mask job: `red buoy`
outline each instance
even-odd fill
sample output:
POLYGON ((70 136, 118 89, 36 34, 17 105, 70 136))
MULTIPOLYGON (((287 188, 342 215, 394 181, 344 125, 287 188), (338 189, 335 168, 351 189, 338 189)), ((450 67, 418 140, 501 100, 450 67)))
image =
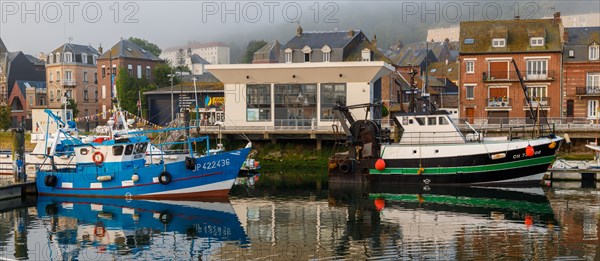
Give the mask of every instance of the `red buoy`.
POLYGON ((382 198, 378 198, 374 201, 377 211, 380 212, 385 208, 385 200, 382 198))
POLYGON ((533 221, 533 217, 530 215, 526 215, 525 218, 525 222, 524 222, 527 227, 528 227, 532 226, 534 222, 533 221))
POLYGON ((377 160, 375 164, 375 168, 379 171, 383 171, 386 167, 386 164, 384 160, 380 158, 380 159, 377 160))
POLYGON ((530 157, 534 155, 534 150, 533 146, 529 145, 526 147, 525 154, 526 152, 526 156, 530 157))

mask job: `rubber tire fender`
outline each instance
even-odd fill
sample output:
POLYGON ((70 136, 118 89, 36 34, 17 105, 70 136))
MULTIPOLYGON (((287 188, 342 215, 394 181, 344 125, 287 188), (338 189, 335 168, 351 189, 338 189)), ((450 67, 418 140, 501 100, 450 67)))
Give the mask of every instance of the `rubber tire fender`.
POLYGON ((159 175, 158 179, 160 184, 165 185, 169 184, 171 182, 172 178, 171 174, 166 171, 164 171, 159 175))
POLYGON ((54 175, 46 175, 44 178, 44 184, 49 187, 55 187, 57 183, 57 177, 54 175))

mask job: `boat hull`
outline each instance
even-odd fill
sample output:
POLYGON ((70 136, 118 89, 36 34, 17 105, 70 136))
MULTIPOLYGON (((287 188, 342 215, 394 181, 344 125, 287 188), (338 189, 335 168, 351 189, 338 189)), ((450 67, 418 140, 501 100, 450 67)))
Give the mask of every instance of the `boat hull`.
POLYGON ((495 183, 519 183, 526 182, 539 183, 541 179, 539 174, 546 172, 555 159, 556 152, 564 139, 556 137, 551 139, 547 138, 528 141, 512 141, 489 143, 474 143, 412 146, 400 145, 389 145, 382 149, 386 168, 379 170, 375 168, 375 162, 379 159, 364 159, 360 161, 338 161, 330 165, 330 182, 344 182, 348 180, 356 180, 356 175, 363 176, 365 181, 376 183, 433 184, 441 185, 450 184, 495 183), (526 155, 526 147, 531 145, 534 151, 533 155, 526 155), (341 164, 351 164, 341 169, 347 173, 340 171, 341 164), (348 168, 352 170, 349 174, 348 168))
POLYGON ((123 198, 142 199, 185 199, 226 197, 234 183, 240 169, 251 148, 245 148, 240 150, 225 152, 218 154, 196 158, 194 168, 188 170, 185 161, 172 162, 144 165, 143 162, 136 167, 131 167, 120 169, 109 166, 79 165, 74 169, 60 169, 56 171, 38 171, 36 175, 36 185, 40 195, 123 198), (170 177, 170 182, 159 182, 159 177, 166 171, 170 177), (55 183, 47 184, 47 176, 55 176, 55 183), (102 181, 98 180, 109 179, 102 181))

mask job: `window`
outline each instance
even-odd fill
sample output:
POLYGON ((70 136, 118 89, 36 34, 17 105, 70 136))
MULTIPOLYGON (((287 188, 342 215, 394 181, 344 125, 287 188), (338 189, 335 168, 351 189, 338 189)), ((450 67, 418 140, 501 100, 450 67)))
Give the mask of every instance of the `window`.
POLYGON ((574 50, 570 49, 572 50, 568 50, 568 57, 573 58, 574 56, 574 50))
POLYGON ((449 121, 444 117, 439 117, 438 121, 439 125, 448 125, 449 123, 449 121))
POLYGON ((60 82, 61 79, 61 75, 60 71, 57 71, 56 74, 56 81, 59 82, 60 82))
POLYGON ((33 107, 33 102, 34 100, 32 95, 31 95, 28 97, 29 103, 30 108, 32 105, 33 107))
POLYGON ((71 81, 72 79, 72 71, 65 71, 65 81, 71 81))
POLYGON ((54 92, 52 91, 50 91, 50 101, 54 101, 54 92))
POLYGON ((97 84, 98 80, 97 73, 96 71, 94 74, 94 83, 97 84))
POLYGON ((61 90, 57 90, 57 101, 58 101, 62 98, 61 94, 61 90))
POLYGON ((527 86, 528 93, 530 98, 532 102, 545 101, 545 100, 547 96, 547 87, 545 86, 527 86))
POLYGON ((323 55, 323 62, 330 62, 330 58, 331 50, 329 46, 325 45, 321 50, 321 51, 323 55))
POLYGON ((310 128, 315 123, 318 116, 317 105, 317 86, 314 82, 313 84, 276 84, 274 87, 274 105, 275 109, 274 114, 275 126, 288 126, 310 128))
POLYGON ((130 63, 128 66, 128 72, 130 77, 133 77, 133 67, 130 63))
POLYGON ((465 85, 466 91, 466 96, 465 96, 467 100, 473 100, 474 98, 474 91, 475 85, 465 85))
POLYGON ((361 53, 362 61, 371 61, 371 51, 369 49, 365 48, 366 49, 363 49, 361 53))
POLYGON ((542 37, 531 37, 530 40, 530 45, 533 46, 543 46, 544 44, 544 38, 542 37))
POLYGON ((88 101, 88 90, 84 90, 83 93, 83 97, 84 101, 88 101))
POLYGON ((98 56, 97 55, 93 55, 93 64, 96 65, 97 64, 97 60, 98 56))
POLYGON ((55 56, 56 61, 54 62, 59 63, 61 62, 61 55, 60 53, 56 53, 55 56))
POLYGON ((113 146, 112 150, 113 156, 120 156, 122 155, 124 150, 124 146, 120 145, 118 146, 113 146))
POLYGON ((142 67, 141 65, 137 65, 137 78, 140 79, 142 78, 142 67))
POLYGON ((527 68, 526 79, 530 80, 533 79, 546 79, 547 77, 547 60, 528 60, 527 63, 527 68))
POLYGON ((493 38, 492 41, 492 46, 495 47, 505 47, 506 45, 506 39, 504 38, 493 38))
POLYGON ((102 94, 102 99, 106 99, 106 85, 103 85, 102 87, 102 91, 101 96, 102 94))
POLYGON ((474 73, 474 61, 466 61, 466 73, 474 73))
POLYGON ((415 119, 420 126, 424 126, 425 124, 425 118, 423 117, 415 117, 415 119))
POLYGON ((589 60, 597 60, 599 59, 600 47, 598 44, 595 43, 589 47, 589 60))
POLYGON ((97 101, 98 101, 98 90, 95 90, 94 93, 94 100, 97 101))
POLYGON ((286 48, 284 52, 285 54, 285 63, 292 63, 292 49, 288 48, 287 49, 286 48))
POLYGON ((88 73, 87 72, 83 72, 83 82, 87 83, 88 81, 88 73))
POLYGON ((593 93, 600 94, 600 73, 588 73, 587 75, 586 92, 589 93, 593 93))
POLYGON ((82 63, 87 64, 88 62, 88 58, 87 54, 83 53, 81 54, 82 56, 82 63))
POLYGON ((436 122, 436 117, 429 117, 427 118, 428 122, 428 125, 433 126, 433 125, 437 125, 436 122))
POLYGON ((72 60, 73 56, 72 53, 65 53, 64 56, 65 56, 64 58, 64 62, 67 63, 71 63, 73 62, 73 58, 72 60))
POLYGON ((593 119, 597 119, 598 116, 599 102, 598 100, 589 100, 588 103, 588 112, 587 117, 593 119))
POLYGON ((49 64, 54 62, 54 56, 53 54, 49 54, 47 63, 49 64))
POLYGON ((331 83, 329 84, 321 84, 321 90, 320 88, 321 96, 321 121, 331 121, 335 119, 335 116, 333 111, 333 107, 339 102, 346 104, 347 93, 346 92, 346 84, 342 83, 331 83))
POLYGON ((151 70, 150 66, 146 66, 146 78, 149 79, 151 78, 151 70))
POLYGON ((127 155, 131 155, 133 152, 133 146, 134 145, 131 144, 127 145, 125 149, 125 153, 123 154, 127 155))
POLYGON ((246 113, 248 122, 255 121, 271 121, 271 86, 266 84, 261 84, 259 85, 247 85, 247 111, 246 113))
POLYGON ((465 43, 463 44, 470 45, 475 43, 473 42, 475 42, 473 38, 465 38, 463 42, 465 43))
POLYGON ((49 82, 53 82, 54 79, 53 74, 51 71, 49 74, 49 82))
POLYGON ((106 77, 106 68, 103 66, 102 68, 101 75, 103 79, 106 77))

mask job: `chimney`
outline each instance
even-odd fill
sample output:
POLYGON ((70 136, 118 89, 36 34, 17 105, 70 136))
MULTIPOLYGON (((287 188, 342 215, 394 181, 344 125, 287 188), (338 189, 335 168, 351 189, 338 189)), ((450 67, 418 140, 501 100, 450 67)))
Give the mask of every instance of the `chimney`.
POLYGON ((348 36, 353 37, 355 34, 354 29, 353 31, 352 29, 348 31, 348 36))
POLYGON ((297 30, 296 31, 296 36, 301 36, 303 32, 303 30, 301 26, 298 26, 297 30))
POLYGON ((568 31, 566 30, 564 30, 563 36, 563 40, 564 42, 568 42, 568 31))
POLYGON ((377 41, 376 34, 374 34, 372 42, 373 46, 376 47, 377 45, 377 41))
POLYGON ((38 54, 38 59, 39 59, 45 62, 46 60, 46 56, 44 52, 40 52, 39 56, 38 54))
POLYGON ((558 23, 562 21, 561 17, 561 13, 559 12, 555 12, 553 18, 554 22, 553 20, 554 23, 558 23))
POLYGON ((100 43, 100 46, 98 47, 98 51, 101 55, 103 53, 103 49, 100 43))

